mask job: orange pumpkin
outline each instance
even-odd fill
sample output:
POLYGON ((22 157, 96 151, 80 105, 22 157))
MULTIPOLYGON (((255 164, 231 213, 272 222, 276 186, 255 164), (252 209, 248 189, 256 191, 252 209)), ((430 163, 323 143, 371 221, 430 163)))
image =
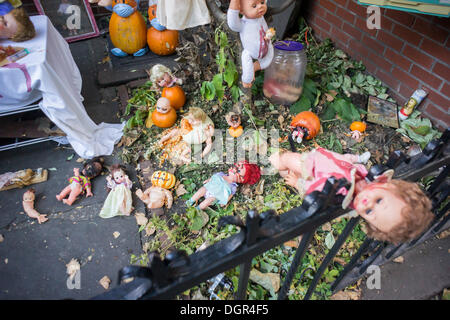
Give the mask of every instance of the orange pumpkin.
POLYGON ((149 6, 148 11, 148 20, 150 21, 155 18, 156 18, 156 14, 157 6, 156 4, 154 5, 149 6))
POLYGON ((235 138, 236 138, 242 135, 243 131, 243 127, 242 126, 238 126, 237 128, 230 127, 228 130, 230 135, 235 138))
POLYGON ((177 117, 177 115, 175 109, 171 108, 169 112, 165 113, 162 113, 156 110, 153 111, 151 116, 153 124, 161 128, 168 128, 174 125, 176 121, 177 117))
MULTIPOLYGON (((145 19, 136 9, 131 15, 125 18, 121 17, 113 12, 110 19, 109 30, 111 40, 114 46, 129 54, 133 54, 146 46, 146 39, 147 29, 145 19)), ((134 0, 125 0, 125 4, 128 4, 133 7, 138 6, 134 0)), ((120 2, 116 0, 113 2, 113 6, 120 2)))
POLYGON ((350 130, 353 131, 358 131, 362 133, 366 130, 366 124, 364 122, 358 121, 354 121, 350 126, 350 130))
POLYGON ((162 97, 169 99, 171 106, 177 110, 181 109, 184 105, 186 101, 186 96, 183 89, 180 86, 177 85, 170 87, 165 87, 162 92, 162 97))
POLYGON ((162 55, 163 56, 173 54, 179 42, 179 35, 177 30, 169 30, 159 31, 152 27, 147 30, 147 43, 149 47, 152 52, 158 55, 162 55))
POLYGON ((296 115, 293 119, 291 123, 292 128, 293 127, 302 127, 307 129, 307 135, 304 137, 308 140, 309 140, 313 138, 319 133, 320 127, 320 121, 317 115, 310 111, 303 111, 296 115))
POLYGON ((176 182, 176 177, 172 174, 168 172, 164 171, 156 171, 152 174, 151 179, 152 185, 161 187, 165 189, 170 189, 174 187, 176 182))

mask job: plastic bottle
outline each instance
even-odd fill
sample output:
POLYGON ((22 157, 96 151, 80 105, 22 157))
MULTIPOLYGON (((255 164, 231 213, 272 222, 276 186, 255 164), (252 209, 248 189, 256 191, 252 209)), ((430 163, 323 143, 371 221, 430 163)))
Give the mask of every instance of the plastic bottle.
POLYGON ((414 108, 418 106, 428 94, 427 92, 421 89, 417 89, 401 109, 398 113, 399 118, 400 120, 404 120, 408 118, 411 114, 413 112, 414 108))

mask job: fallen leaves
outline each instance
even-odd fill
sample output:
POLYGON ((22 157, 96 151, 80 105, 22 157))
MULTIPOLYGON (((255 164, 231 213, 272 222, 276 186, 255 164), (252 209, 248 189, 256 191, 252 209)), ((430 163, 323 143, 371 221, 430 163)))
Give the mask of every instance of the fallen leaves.
POLYGON ((116 231, 113 233, 114 238, 116 239, 120 236, 120 232, 116 231))
POLYGON ((255 269, 252 269, 250 273, 250 280, 260 285, 272 293, 277 293, 280 288, 280 274, 276 273, 263 273, 255 269))
POLYGON ((401 263, 400 264, 404 262, 404 257, 402 256, 400 256, 398 257, 394 259, 393 258, 393 262, 397 263, 401 263))
POLYGON ((359 291, 340 291, 330 297, 331 300, 359 300, 361 295, 361 292, 359 291))
POLYGON ((109 289, 109 284, 110 286, 111 281, 109 277, 105 275, 102 279, 99 280, 100 285, 106 290, 109 289))
POLYGON ((135 215, 136 221, 139 226, 143 226, 147 224, 148 220, 148 217, 147 219, 144 213, 135 213, 135 215))
POLYGON ((70 279, 74 279, 73 278, 80 269, 81 267, 79 262, 74 258, 73 257, 67 265, 66 263, 66 272, 69 276, 70 279))

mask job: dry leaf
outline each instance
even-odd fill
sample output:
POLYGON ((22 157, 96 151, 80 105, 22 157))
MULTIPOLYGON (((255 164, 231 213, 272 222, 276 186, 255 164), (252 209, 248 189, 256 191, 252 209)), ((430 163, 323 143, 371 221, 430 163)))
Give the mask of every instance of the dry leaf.
POLYGON ((66 263, 66 273, 69 275, 70 279, 74 279, 73 278, 78 271, 80 270, 80 263, 74 258, 73 257, 67 265, 66 263))
POLYGON ((100 281, 99 279, 99 282, 104 289, 106 290, 108 289, 111 282, 111 281, 108 276, 105 275, 100 281))
POLYGON ((256 269, 252 269, 250 273, 250 280, 260 285, 269 291, 278 292, 278 291, 280 287, 280 274, 276 273, 262 273, 256 269))
POLYGON ((80 163, 85 161, 86 160, 82 158, 79 158, 75 161, 79 163, 80 163))
POLYGON ((349 291, 340 291, 329 298, 332 300, 359 300, 361 292, 349 291))
POLYGON ((139 226, 146 225, 148 221, 148 219, 146 218, 144 213, 136 213, 135 215, 136 221, 139 226))
POLYGON ((4 239, 3 235, 0 234, 0 243, 4 241, 4 239))
POLYGON ((120 236, 120 232, 116 231, 113 233, 114 238, 116 239, 120 236))
POLYGON ((177 197, 179 197, 187 193, 186 188, 185 190, 184 184, 179 184, 175 191, 177 197))
POLYGON ((298 246, 298 242, 294 240, 291 240, 286 242, 282 245, 289 247, 297 248, 298 246))
POLYGON ((263 194, 264 189, 264 185, 265 179, 261 179, 258 184, 255 191, 255 194, 259 195, 263 194))
POLYGON ((438 239, 442 239, 447 238, 450 234, 450 229, 448 229, 444 231, 437 235, 438 239))
POLYGON ((393 258, 393 262, 398 263, 403 263, 404 261, 404 257, 402 256, 400 256, 398 257, 394 259, 393 258))

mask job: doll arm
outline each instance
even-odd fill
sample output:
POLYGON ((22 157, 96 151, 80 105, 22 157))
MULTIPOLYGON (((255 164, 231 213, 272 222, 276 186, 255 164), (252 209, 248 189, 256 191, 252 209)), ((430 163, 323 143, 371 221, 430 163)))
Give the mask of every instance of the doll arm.
POLYGON ((91 186, 89 181, 88 184, 86 186, 86 197, 90 197, 94 195, 93 194, 92 191, 91 186))
POLYGON ((229 28, 233 31, 237 32, 241 32, 242 28, 242 26, 241 21, 239 17, 240 5, 240 0, 231 0, 229 8, 227 12, 227 21, 229 28))
POLYGON ((211 151, 212 147, 212 139, 210 136, 206 141, 206 146, 202 153, 202 157, 204 157, 211 151))
POLYGON ((174 129, 168 133, 159 140, 159 144, 162 144, 169 139, 176 135, 179 131, 179 129, 174 129))
POLYGON ((173 198, 172 194, 169 190, 163 189, 163 193, 164 192, 166 196, 166 200, 167 202, 166 204, 168 209, 170 209, 172 206, 173 202, 173 198))

